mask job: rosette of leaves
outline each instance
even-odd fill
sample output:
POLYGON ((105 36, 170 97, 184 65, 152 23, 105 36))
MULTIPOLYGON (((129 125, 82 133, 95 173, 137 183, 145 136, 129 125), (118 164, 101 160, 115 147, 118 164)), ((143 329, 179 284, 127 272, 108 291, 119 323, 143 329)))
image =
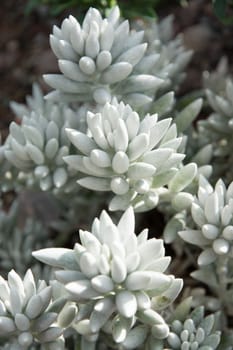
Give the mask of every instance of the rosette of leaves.
POLYGON ((96 114, 89 112, 87 116, 87 122, 90 134, 85 134, 73 129, 67 129, 67 134, 70 140, 81 154, 71 155, 64 157, 65 162, 71 167, 89 176, 83 178, 77 181, 81 186, 98 191, 112 191, 115 196, 111 201, 109 206, 110 210, 124 210, 131 204, 136 211, 145 211, 157 206, 161 194, 166 198, 166 194, 171 201, 171 193, 176 195, 184 189, 192 180, 196 173, 196 166, 193 162, 181 168, 181 162, 185 155, 177 151, 183 137, 177 137, 176 124, 171 125, 172 118, 157 121, 157 115, 147 115, 140 122, 139 115, 128 106, 115 100, 111 104, 107 103, 103 108, 102 112, 96 114))
MULTIPOLYGON (((131 104, 136 108, 149 104, 153 99, 157 89, 163 84, 163 80, 147 70, 148 63, 144 62, 143 66, 146 71, 140 69, 139 65, 147 49, 147 43, 145 43, 143 37, 145 32, 141 31, 130 30, 128 20, 121 21, 119 9, 117 6, 112 9, 107 17, 103 18, 98 10, 94 8, 90 8, 85 16, 82 25, 72 16, 64 20, 60 28, 54 26, 53 33, 50 37, 51 48, 58 59, 58 63, 61 74, 48 74, 44 75, 45 82, 56 90, 48 94, 46 98, 57 101, 74 102, 85 102, 89 101, 101 105, 111 101, 112 97, 116 96, 127 103, 131 104)), ((151 66, 157 59, 157 55, 148 55, 151 66)))
POLYGON ((189 229, 179 232, 179 236, 185 241, 200 247, 204 251, 199 255, 198 262, 199 265, 206 265, 210 264, 220 257, 227 257, 232 258, 233 254, 233 249, 232 245, 233 239, 233 223, 232 219, 233 209, 233 183, 231 183, 227 189, 221 178, 216 184, 214 189, 208 181, 201 175, 199 181, 199 186, 196 198, 192 204, 191 211, 192 218, 194 225, 194 229, 189 229))
POLYGON ((233 82, 230 78, 226 78, 224 82, 224 86, 221 90, 217 92, 211 89, 210 88, 206 90, 206 95, 208 100, 209 106, 213 109, 213 113, 206 119, 199 122, 200 131, 206 131, 207 134, 212 142, 216 142, 220 149, 216 150, 220 155, 224 155, 230 152, 231 142, 231 138, 233 127, 233 117, 232 119, 233 103, 232 101, 233 97, 233 82))
POLYGON ((79 230, 81 243, 76 243, 74 249, 56 248, 48 248, 33 252, 33 256, 45 263, 56 268, 55 276, 58 281, 65 285, 65 289, 69 294, 67 298, 78 303, 79 312, 72 326, 78 333, 84 337, 84 344, 82 349, 88 349, 93 348, 93 342, 97 341, 100 330, 110 335, 113 342, 120 345, 124 343, 137 319, 142 325, 150 326, 154 339, 163 339, 168 335, 169 329, 163 318, 157 310, 167 307, 176 297, 182 287, 182 281, 164 273, 170 261, 169 257, 164 257, 164 248, 162 239, 147 239, 148 230, 143 230, 137 237, 134 232, 134 213, 131 206, 122 216, 118 225, 115 225, 104 210, 99 219, 95 219, 92 226, 92 232, 79 230))
POLYGON ((205 317, 204 311, 205 311, 203 306, 197 307, 191 312, 190 311, 191 297, 183 301, 176 309, 173 313, 172 317, 170 321, 170 333, 165 341, 165 345, 166 349, 173 350, 177 349, 182 350, 190 349, 195 350, 212 350, 217 349, 221 339, 221 332, 217 329, 219 329, 219 313, 211 314, 205 317))
POLYGON ((140 19, 133 23, 138 30, 144 30, 145 33, 144 38, 148 45, 146 53, 136 68, 146 73, 150 72, 150 74, 154 75, 164 80, 164 82, 159 89, 158 94, 166 91, 178 89, 177 88, 183 80, 185 76, 185 69, 192 57, 192 50, 186 50, 182 42, 182 35, 179 35, 174 38, 173 21, 173 16, 169 16, 159 22, 152 18, 140 19))
POLYGON ((37 111, 43 115, 51 112, 52 101, 46 101, 44 98, 42 91, 40 87, 37 83, 33 83, 32 88, 32 95, 30 96, 31 95, 26 96, 26 104, 20 103, 13 101, 10 102, 10 107, 19 120, 21 120, 23 116, 31 117, 30 116, 31 112, 36 110, 37 111))
POLYGON ((19 184, 22 180, 26 187, 40 188, 43 191, 51 191, 55 194, 73 191, 75 183, 74 178, 72 178, 73 170, 69 168, 64 164, 63 157, 69 154, 71 150, 71 145, 66 135, 65 128, 70 127, 81 127, 82 122, 78 116, 80 115, 65 105, 50 103, 42 104, 42 99, 40 107, 37 99, 34 104, 35 110, 25 107, 27 110, 26 115, 23 116, 20 124, 13 122, 10 124, 9 135, 4 145, 6 158, 14 167, 18 169, 18 175, 17 180, 19 184))
POLYGON ((75 343, 82 350, 96 349, 97 350, 115 350, 113 349, 124 350, 134 349, 141 350, 150 350, 154 349, 159 350, 164 350, 164 340, 162 339, 155 338, 151 330, 152 326, 143 324, 137 321, 135 325, 130 329, 124 341, 120 343, 116 343, 112 337, 111 332, 112 323, 107 321, 107 325, 104 327, 104 331, 100 332, 97 340, 87 340, 87 336, 79 336, 75 343))
POLYGON ((176 250, 178 255, 182 254, 183 250, 183 246, 184 242, 179 238, 178 233, 179 231, 183 231, 187 226, 193 227, 194 224, 190 211, 191 206, 194 200, 194 195, 197 193, 199 185, 199 179, 201 175, 208 179, 212 174, 212 168, 211 161, 213 153, 213 148, 211 144, 209 144, 198 149, 198 143, 196 138, 197 134, 195 132, 194 135, 189 137, 183 151, 186 155, 185 162, 195 162, 197 165, 197 173, 192 182, 187 187, 184 192, 180 195, 178 194, 171 202, 159 203, 158 209, 163 213, 166 219, 166 224, 164 229, 163 236, 165 243, 173 243, 173 246, 176 250))
POLYGON ((220 94, 225 90, 226 86, 226 81, 230 74, 229 66, 227 57, 223 56, 218 63, 214 71, 208 72, 210 71, 204 71, 203 74, 203 85, 206 90, 210 90, 214 92, 216 94, 220 94))
POLYGON ((55 325, 57 318, 57 312, 50 312, 48 308, 52 301, 52 291, 51 286, 47 286, 45 281, 39 281, 37 285, 32 274, 31 269, 27 271, 23 279, 12 269, 8 275, 8 281, 0 277, 0 303, 1 307, 0 316, 0 337, 1 341, 6 343, 6 348, 18 350, 31 349, 31 347, 37 344, 43 344, 45 349, 50 350, 55 349, 64 349, 62 337, 63 330, 55 325))
MULTIPOLYGON (((33 83, 32 88, 32 95, 26 96, 26 104, 23 104, 13 101, 10 102, 10 106, 12 110, 20 122, 23 116, 30 118, 31 112, 35 111, 39 114, 44 116, 49 115, 52 111, 54 104, 52 101, 45 99, 42 91, 40 87, 37 83, 33 83)), ((83 104, 78 106, 75 110, 76 115, 71 116, 71 112, 67 119, 73 124, 77 124, 77 119, 78 121, 79 129, 86 130, 86 114, 87 110, 91 110, 92 106, 88 104, 83 103, 83 104)))
POLYGON ((230 76, 225 76, 226 71, 221 71, 220 69, 205 78, 204 84, 207 86, 206 91, 207 100, 209 105, 213 111, 207 119, 199 121, 198 126, 199 135, 201 135, 198 140, 200 144, 212 143, 213 147, 214 161, 213 163, 214 167, 214 175, 215 179, 222 177, 228 184, 232 179, 232 151, 233 144, 232 142, 233 118, 232 119, 233 105, 232 101, 233 95, 233 82, 230 76), (218 78, 219 83, 214 85, 218 78))

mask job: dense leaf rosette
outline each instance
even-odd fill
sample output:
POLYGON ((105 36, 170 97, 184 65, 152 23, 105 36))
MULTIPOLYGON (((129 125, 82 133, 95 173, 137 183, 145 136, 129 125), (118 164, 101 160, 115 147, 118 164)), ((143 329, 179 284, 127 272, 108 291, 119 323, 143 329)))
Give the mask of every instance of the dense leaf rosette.
POLYGON ((232 101, 233 97, 233 83, 232 79, 225 77, 221 77, 217 76, 219 84, 216 85, 216 80, 211 81, 212 75, 214 79, 216 73, 211 73, 209 77, 206 82, 207 87, 205 91, 208 102, 213 111, 207 119, 199 121, 198 125, 201 132, 204 133, 208 141, 214 142, 219 148, 218 152, 220 152, 225 155, 227 151, 231 153, 231 138, 233 127, 233 117, 232 119, 233 103, 232 101), (229 148, 228 149, 226 143, 230 143, 229 148))
POLYGON ((23 280, 20 277, 14 270, 11 270, 8 275, 8 281, 0 277, 0 339, 5 340, 9 349, 25 350, 37 344, 46 344, 47 350, 60 349, 64 349, 63 342, 61 337, 63 330, 56 326, 57 314, 56 312, 49 312, 47 307, 51 304, 52 298, 52 291, 51 287, 46 285, 45 281, 39 281, 37 286, 30 270, 27 271, 23 280))
MULTIPOLYGON (((45 81, 55 90, 47 95, 47 97, 56 101, 75 102, 79 102, 91 101, 101 105, 111 101, 112 96, 116 96, 120 99, 133 104, 135 108, 148 104, 153 100, 156 91, 162 85, 164 80, 149 72, 146 73, 136 68, 144 56, 148 44, 143 42, 144 32, 142 31, 130 30, 129 24, 127 20, 121 21, 119 7, 114 7, 106 18, 103 18, 98 10, 94 8, 90 8, 85 16, 82 25, 72 16, 64 20, 60 28, 54 26, 53 33, 50 37, 51 48, 58 59, 58 64, 62 74, 50 74, 44 75, 45 81)), ((148 56, 150 64, 154 65, 159 55, 153 54, 148 56)), ((149 63, 147 59, 144 64, 149 63)))
POLYGON ((180 34, 174 38, 173 21, 173 16, 171 15, 158 22, 152 18, 137 19, 133 24, 137 30, 144 30, 144 39, 148 46, 144 56, 136 68, 146 73, 152 74, 164 80, 163 84, 159 90, 158 93, 171 90, 176 90, 177 86, 181 83, 185 76, 185 72, 184 71, 192 56, 192 51, 185 49, 182 43, 182 37, 180 34))
POLYGON ((21 114, 22 119, 20 125, 15 122, 11 123, 8 137, 4 145, 5 156, 9 163, 18 169, 19 173, 17 179, 18 182, 25 183, 27 187, 38 187, 44 191, 54 191, 54 193, 72 192, 75 184, 73 176, 73 170, 66 167, 62 158, 69 154, 71 145, 66 135, 65 128, 70 127, 74 127, 82 129, 82 119, 80 116, 82 109, 77 112, 65 105, 45 101, 39 88, 34 85, 34 93, 32 97, 28 98, 28 105, 20 105, 14 104, 13 110, 19 115, 21 111, 25 114, 21 114))
POLYGON ((223 178, 226 184, 228 184, 232 181, 232 164, 233 160, 232 153, 233 141, 232 143, 233 120, 233 81, 227 69, 227 65, 224 59, 222 59, 219 64, 216 71, 210 73, 205 71, 204 76, 204 83, 205 91, 208 103, 212 111, 208 117, 198 122, 198 143, 202 145, 212 144, 214 158, 213 163, 214 175, 214 179, 223 178))
POLYGON ((171 325, 171 331, 166 341, 169 349, 176 350, 174 349, 184 350, 188 349, 197 350, 213 350, 217 348, 220 342, 220 338, 221 332, 216 330, 216 322, 217 314, 211 314, 204 318, 204 307, 198 307, 192 311, 184 321, 174 320, 171 325))
POLYGON ((184 154, 177 151, 183 137, 177 137, 176 125, 172 123, 171 117, 158 122, 157 115, 147 115, 140 122, 139 115, 123 102, 119 103, 114 99, 111 104, 107 103, 103 108, 101 112, 96 114, 89 112, 87 116, 88 131, 86 134, 74 129, 66 129, 68 137, 81 154, 65 156, 64 160, 70 167, 88 175, 77 182, 82 186, 96 191, 112 191, 115 195, 110 204, 110 210, 123 210, 133 204, 135 211, 144 211, 155 207, 158 203, 160 194, 164 194, 168 192, 181 192, 193 178, 196 172, 196 164, 190 164, 180 169, 184 154), (169 189, 165 188, 169 183, 169 189))
POLYGON ((203 176, 200 176, 198 194, 192 205, 191 213, 194 224, 197 229, 189 229, 179 232, 180 237, 189 243, 194 244, 202 248, 203 250, 198 259, 198 264, 203 265, 209 264, 215 261, 217 257, 224 256, 233 258, 233 222, 232 218, 233 214, 233 184, 232 182, 227 189, 221 179, 216 184, 214 189, 203 176))
POLYGON ((147 230, 143 230, 137 237, 134 232, 134 213, 131 206, 123 215, 116 226, 104 210, 99 218, 94 220, 91 232, 79 230, 81 243, 76 243, 74 249, 50 248, 40 250, 32 253, 37 259, 56 268, 55 276, 65 287, 69 294, 68 298, 80 305, 78 316, 73 326, 79 334, 84 335, 88 340, 92 336, 97 335, 101 329, 108 333, 112 328, 112 337, 116 343, 123 343, 137 319, 143 324, 149 325, 155 338, 162 339, 168 335, 169 329, 162 316, 156 310, 166 307, 176 298, 182 286, 182 281, 164 273, 170 262, 170 258, 164 256, 164 248, 162 239, 147 239, 147 230))

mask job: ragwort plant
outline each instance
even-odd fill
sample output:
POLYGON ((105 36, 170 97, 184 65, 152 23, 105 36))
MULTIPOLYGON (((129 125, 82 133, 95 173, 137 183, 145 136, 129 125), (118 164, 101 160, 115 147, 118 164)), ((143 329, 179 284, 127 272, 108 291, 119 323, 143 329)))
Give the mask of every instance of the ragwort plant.
POLYGON ((207 102, 213 110, 210 116, 193 127, 192 123, 201 110, 203 99, 192 100, 183 110, 178 109, 176 92, 185 74, 185 68, 191 57, 191 52, 184 49, 181 37, 172 38, 172 18, 168 17, 160 23, 146 19, 129 22, 121 18, 119 8, 114 6, 105 18, 94 8, 89 9, 82 23, 72 16, 64 20, 60 27, 54 26, 50 39, 51 48, 58 60, 60 73, 44 75, 44 79, 54 90, 44 97, 38 85, 33 85, 33 97, 27 97, 27 105, 11 102, 11 107, 20 121, 11 123, 8 136, 0 149, 2 206, 0 214, 1 239, 0 316, 0 349, 31 350, 53 350, 57 349, 78 350, 136 349, 151 350, 171 349, 192 350, 233 350, 233 334, 230 327, 233 310, 233 194, 231 178, 232 81, 227 77, 222 91, 211 90, 211 82, 214 78, 205 78, 207 102), (29 218, 23 223, 18 220, 18 195, 28 192, 32 195, 41 191, 53 202, 58 214, 49 222, 50 231, 41 218, 29 218), (150 237, 146 228, 137 235, 138 212, 146 212, 156 207, 165 218, 165 229, 162 238, 150 237), (9 191, 14 192, 15 201, 7 213, 5 200, 9 191), (224 161, 227 177, 214 182, 224 161), (172 259, 165 254, 164 241, 171 244, 172 259), (82 227, 75 238, 69 234, 78 224, 82 227), (111 216, 107 213, 106 208, 113 212, 111 216))

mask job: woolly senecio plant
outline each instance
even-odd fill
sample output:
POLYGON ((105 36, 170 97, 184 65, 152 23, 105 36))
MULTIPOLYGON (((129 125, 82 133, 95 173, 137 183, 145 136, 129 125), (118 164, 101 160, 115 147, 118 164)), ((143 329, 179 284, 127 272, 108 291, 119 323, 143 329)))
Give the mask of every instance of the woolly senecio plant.
POLYGON ((217 349, 220 342, 221 336, 221 332, 218 330, 219 328, 220 313, 211 314, 205 317, 204 312, 204 307, 202 306, 197 307, 192 311, 190 311, 191 305, 191 298, 187 298, 182 302, 178 306, 171 317, 170 322, 170 332, 165 342, 168 349, 177 349, 184 350, 188 349, 197 350, 212 350, 217 349))
MULTIPOLYGON (((115 225, 104 210, 99 219, 95 219, 92 226, 92 232, 79 230, 81 243, 76 243, 74 249, 52 248, 43 249, 32 253, 37 259, 56 268, 55 275, 57 280, 64 284, 66 290, 69 294, 68 299, 82 306, 80 313, 72 327, 89 342, 95 342, 101 330, 108 333, 108 329, 112 330, 111 336, 116 344, 122 344, 123 348, 128 334, 136 321, 151 327, 151 331, 155 339, 161 339, 166 338, 169 332, 169 328, 165 321, 156 310, 166 307, 176 298, 182 286, 182 279, 176 279, 171 275, 163 274, 170 262, 170 258, 164 256, 164 248, 162 239, 147 239, 148 230, 143 230, 137 237, 134 232, 134 214, 131 206, 122 216, 118 224, 115 225)), ((93 347, 84 347, 81 349, 88 349, 93 347)))
POLYGON ((186 241, 196 245, 202 248, 203 252, 199 255, 198 262, 201 265, 205 265, 210 264, 215 261, 218 257, 233 257, 233 248, 232 244, 233 240, 233 224, 232 220, 233 208, 233 184, 232 182, 227 189, 221 179, 216 184, 214 189, 205 178, 201 176, 199 182, 198 194, 195 200, 192 204, 191 215, 197 229, 182 231, 178 234, 186 241))
MULTIPOLYGON (((10 104, 18 119, 11 123, 9 134, 0 151, 2 189, 15 189, 16 196, 22 188, 45 191, 65 208, 62 213, 63 221, 50 222, 53 228, 41 237, 40 226, 34 228, 36 235, 32 236, 32 220, 24 235, 18 230, 7 231, 9 221, 13 225, 12 207, 6 215, 0 215, 7 240, 2 233, 0 271, 12 268, 11 252, 18 273, 11 269, 6 280, 0 276, 0 348, 7 350, 127 350, 131 349, 140 350, 232 350, 232 335, 221 340, 218 329, 229 328, 225 315, 221 326, 217 325, 217 314, 205 317, 203 305, 214 311, 226 309, 226 315, 233 316, 232 270, 233 266, 232 182, 227 188, 220 179, 214 188, 210 185, 212 168, 209 163, 217 155, 218 137, 199 142, 197 134, 190 126, 202 108, 202 98, 190 101, 183 100, 177 106, 174 91, 184 76, 183 69, 192 55, 183 48, 180 39, 171 40, 171 18, 166 19, 161 25, 139 19, 130 24, 120 18, 119 7, 114 7, 104 19, 97 9, 91 8, 81 24, 72 16, 64 20, 60 28, 54 26, 50 41, 52 49, 58 59, 60 74, 46 74, 44 79, 54 90, 44 97, 38 86, 33 86, 33 96, 27 99, 27 105, 10 104), (147 229, 136 235, 134 212, 148 211, 157 207, 165 214, 172 237, 165 233, 164 238, 173 245, 175 255, 173 263, 165 253, 163 239, 149 238, 147 229), (193 312, 185 303, 186 288, 178 306, 173 304, 183 285, 183 280, 172 275, 182 276, 188 282, 187 274, 196 263, 197 253, 199 270, 192 273, 192 277, 207 284, 213 296, 193 301, 193 312), (43 280, 36 282, 30 269, 23 278, 28 263, 33 264, 28 256, 29 249, 34 251, 36 264, 44 263, 46 268, 52 267, 52 280, 47 283, 43 280), (123 214, 116 225, 105 211, 92 224, 91 232, 85 230, 92 216, 108 205, 110 210, 124 210, 123 214), (71 250, 69 235, 55 235, 61 231, 68 232, 74 221, 82 224, 77 242, 71 250), (21 247, 20 253, 27 253, 24 258, 15 253, 15 245, 21 247), (41 243, 37 236, 47 240, 53 247, 41 243), (214 309, 210 305, 216 296, 219 300, 214 309), (94 191, 105 192, 97 198, 94 191), (196 244, 196 249, 185 242, 196 244), (114 197, 108 202, 108 194, 114 197), (171 272, 165 273, 169 265, 171 272), (201 174, 206 176, 209 182, 201 174)), ((232 83, 227 83, 224 99, 209 93, 209 102, 219 115, 224 112, 223 128, 230 127, 232 83)), ((230 146, 230 133, 227 129, 227 145, 230 146)), ((194 294, 194 290, 188 285, 188 293, 194 294)), ((9 208, 7 194, 4 204, 9 208)))
POLYGON ((6 339, 6 348, 14 350, 27 350, 32 346, 38 344, 43 344, 42 348, 49 350, 57 349, 61 350, 65 348, 62 336, 63 330, 55 325, 57 318, 57 313, 47 310, 52 299, 52 288, 46 285, 45 281, 40 281, 37 286, 30 269, 27 271, 23 279, 12 269, 8 275, 8 280, 4 280, 1 276, 0 278, 0 341, 6 339))
POLYGON ((5 156, 12 165, 20 171, 16 180, 20 185, 20 181, 26 183, 28 187, 39 188, 43 191, 53 191, 56 195, 60 192, 65 193, 73 191, 75 183, 72 169, 66 167, 62 158, 69 154, 71 146, 65 131, 65 127, 78 127, 82 128, 82 120, 77 112, 65 105, 48 102, 42 98, 40 90, 34 87, 34 96, 28 101, 32 102, 28 106, 14 105, 14 110, 18 115, 22 109, 24 112, 20 126, 15 122, 11 123, 8 137, 4 146, 5 156), (31 109, 35 104, 36 109, 31 109))
POLYGON ((133 205, 136 211, 144 211, 155 207, 158 203, 160 195, 164 195, 170 192, 180 192, 192 179, 196 173, 196 166, 193 162, 180 170, 181 162, 185 155, 177 152, 182 138, 177 136, 176 124, 171 125, 172 120, 168 118, 158 122, 157 115, 146 115, 144 119, 140 120, 139 115, 128 105, 114 100, 111 104, 107 103, 103 108, 102 112, 96 114, 89 112, 87 118, 88 130, 89 134, 85 134, 73 129, 66 129, 68 137, 81 154, 70 155, 63 158, 70 167, 90 176, 82 178, 77 182, 82 186, 93 190, 104 191, 112 191, 115 196, 110 203, 110 210, 126 209, 129 205, 133 205), (189 178, 184 177, 189 173, 189 178), (168 189, 164 186, 169 184, 168 189))
MULTIPOLYGON (((147 48, 147 43, 145 43, 143 37, 145 32, 141 31, 130 30, 128 21, 121 21, 119 7, 114 7, 110 12, 107 18, 103 18, 97 9, 90 8, 83 21, 82 25, 72 16, 64 20, 60 29, 54 25, 53 33, 50 37, 50 41, 51 47, 58 59, 58 63, 62 74, 50 74, 44 75, 44 79, 50 86, 56 90, 48 94, 47 98, 57 101, 61 100, 69 102, 81 102, 90 101, 101 105, 111 101, 112 97, 114 96, 138 107, 145 105, 152 101, 156 90, 162 85, 163 80, 150 73, 146 74, 137 69, 137 65, 142 59, 147 48)), ((153 65, 158 60, 158 55, 152 53, 146 60, 147 64, 153 65)))

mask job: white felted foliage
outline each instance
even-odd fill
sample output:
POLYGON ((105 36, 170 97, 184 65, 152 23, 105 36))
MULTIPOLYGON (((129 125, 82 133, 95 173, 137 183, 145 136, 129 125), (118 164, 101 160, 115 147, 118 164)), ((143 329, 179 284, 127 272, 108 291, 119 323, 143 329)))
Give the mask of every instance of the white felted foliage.
POLYGON ((205 133, 207 140, 218 143, 219 150, 218 148, 217 152, 223 151, 221 153, 226 154, 227 149, 227 145, 226 143, 230 143, 228 146, 228 153, 231 153, 231 142, 232 137, 233 125, 233 87, 233 81, 227 77, 224 81, 224 86, 221 90, 217 92, 213 90, 209 87, 206 91, 206 95, 210 106, 213 110, 213 112, 208 118, 204 120, 199 122, 199 128, 201 133, 205 133), (223 142, 225 141, 225 145, 223 142))
POLYGON ((57 312, 48 312, 48 307, 51 303, 52 293, 51 287, 46 285, 46 281, 39 281, 37 286, 30 269, 27 271, 23 279, 12 269, 8 275, 8 281, 0 277, 0 340, 6 342, 6 348, 18 350, 25 350, 30 349, 38 344, 44 344, 46 350, 60 349, 64 349, 62 337, 63 330, 56 326, 57 312))
MULTIPOLYGON (((104 210, 99 219, 95 219, 92 226, 92 232, 79 230, 81 243, 76 243, 74 249, 52 248, 43 249, 32 253, 39 260, 56 268, 55 275, 57 280, 64 284, 66 289, 69 294, 68 299, 76 301, 79 306, 79 312, 73 327, 79 334, 84 336, 86 342, 96 342, 100 331, 110 334, 114 342, 118 344, 124 344, 136 320, 145 325, 151 327, 151 331, 155 339, 163 339, 168 335, 169 329, 162 316, 156 311, 170 304, 179 293, 182 286, 182 279, 176 279, 171 275, 163 274, 169 264, 171 258, 163 256, 165 252, 162 239, 147 239, 147 230, 143 230, 137 237, 134 232, 134 213, 131 206, 123 215, 116 226, 104 210)), ((89 349, 87 346, 81 349, 89 349)))
POLYGON ((27 116, 29 117, 31 112, 36 110, 39 114, 39 112, 43 115, 51 112, 51 105, 52 105, 50 101, 46 101, 44 98, 42 91, 40 87, 37 83, 34 83, 32 87, 32 95, 30 96, 31 95, 26 96, 26 104, 16 103, 18 102, 12 101, 10 103, 10 107, 16 116, 21 120, 23 116, 27 116))
POLYGON ((65 131, 65 127, 79 127, 82 122, 79 118, 79 114, 75 112, 65 105, 56 104, 49 102, 44 102, 44 106, 35 105, 36 109, 34 110, 27 109, 27 113, 23 117, 20 125, 14 122, 10 124, 9 135, 4 145, 5 157, 13 166, 17 168, 19 172, 17 182, 24 181, 27 187, 38 187, 43 191, 53 191, 55 194, 61 192, 71 192, 75 186, 72 169, 66 167, 62 157, 69 154, 71 146, 65 131))
POLYGON ((144 119, 140 121, 138 114, 122 102, 118 103, 114 98, 111 104, 107 103, 103 108, 102 112, 96 114, 89 112, 87 116, 87 122, 89 130, 87 134, 82 133, 74 129, 66 129, 68 137, 81 154, 65 156, 64 161, 71 167, 87 175, 77 182, 82 186, 96 191, 112 191, 115 196, 110 203, 110 210, 123 210, 133 204, 135 211, 144 211, 155 207, 158 203, 160 194, 171 192, 180 192, 190 183, 196 172, 196 164, 189 164, 179 170, 184 154, 178 153, 177 150, 183 138, 177 136, 176 126, 171 124, 171 117, 158 122, 157 115, 146 115, 144 119), (169 183, 169 189, 164 187, 169 183))
POLYGON ((171 90, 175 90, 185 77, 184 71, 192 56, 192 51, 185 49, 182 43, 182 36, 180 35, 174 38, 173 37, 174 32, 173 27, 173 16, 169 16, 159 22, 149 18, 136 20, 133 24, 137 30, 144 30, 144 39, 148 45, 145 55, 135 68, 144 72, 152 74, 164 80, 163 83, 159 89, 158 94, 171 90))
POLYGON ((189 229, 179 232, 180 237, 185 240, 185 241, 198 246, 202 248, 203 252, 199 255, 198 262, 199 265, 207 265, 215 261, 219 257, 224 256, 233 258, 233 222, 232 218, 233 214, 233 183, 231 183, 227 189, 225 185, 221 179, 216 184, 214 189, 203 176, 200 176, 199 185, 197 196, 192 205, 191 210, 192 219, 196 229, 189 229))
POLYGON ((205 80, 206 90, 205 90, 208 103, 213 112, 205 119, 198 122, 198 134, 199 136, 198 141, 201 145, 211 143, 213 147, 213 153, 214 157, 213 166, 214 181, 221 177, 224 179, 225 183, 228 184, 232 181, 232 164, 233 160, 232 151, 233 144, 232 140, 233 124, 233 79, 226 75, 227 69, 223 62, 221 62, 217 71, 210 74, 205 72, 205 80))
POLYGON ((216 330, 215 324, 216 320, 216 314, 212 314, 204 318, 204 307, 196 307, 187 317, 183 322, 177 319, 171 323, 171 331, 167 338, 166 343, 168 349, 176 350, 186 350, 190 349, 195 350, 213 350, 217 348, 220 342, 220 338, 221 332, 216 330))
MULTIPOLYGON (((62 74, 48 74, 44 75, 45 82, 56 90, 47 95, 47 98, 57 101, 72 102, 79 102, 92 101, 98 104, 102 105, 111 100, 113 95, 137 107, 143 106, 153 101, 154 95, 158 88, 162 85, 164 80, 159 78, 153 73, 143 71, 138 66, 146 52, 147 46, 143 39, 144 33, 143 31, 130 30, 128 21, 123 21, 120 17, 119 7, 114 7, 106 18, 103 18, 98 10, 94 8, 90 8, 86 14, 84 19, 82 25, 72 16, 64 20, 60 28, 54 25, 53 33, 50 37, 50 45, 56 57, 57 55, 59 68, 62 74)), ((153 54, 148 56, 153 65, 158 58, 153 54)))

